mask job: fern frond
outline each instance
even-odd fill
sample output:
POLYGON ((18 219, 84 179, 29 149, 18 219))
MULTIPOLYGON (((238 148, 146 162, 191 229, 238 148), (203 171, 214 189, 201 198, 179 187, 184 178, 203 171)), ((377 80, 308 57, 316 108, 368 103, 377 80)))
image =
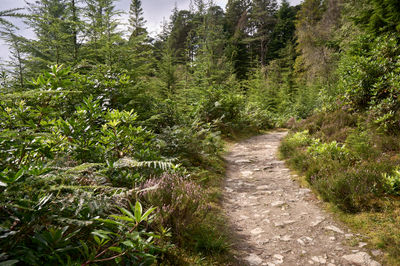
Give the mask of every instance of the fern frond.
POLYGON ((126 168, 124 167, 131 168, 141 168, 145 167, 149 168, 160 169, 164 171, 172 169, 176 167, 177 166, 171 162, 174 160, 162 161, 138 161, 134 159, 125 157, 119 160, 115 163, 115 167, 120 168, 126 168))

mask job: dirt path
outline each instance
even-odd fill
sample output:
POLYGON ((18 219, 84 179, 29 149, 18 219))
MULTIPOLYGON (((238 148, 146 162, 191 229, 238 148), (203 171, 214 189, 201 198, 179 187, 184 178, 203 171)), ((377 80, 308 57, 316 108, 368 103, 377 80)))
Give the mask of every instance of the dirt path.
MULTIPOLYGON (((309 189, 301 188, 285 166, 283 162, 278 160, 276 154, 281 139, 285 136, 286 132, 274 132, 269 134, 255 137, 234 145, 227 157, 228 167, 224 198, 224 208, 236 233, 234 250, 236 250, 238 265, 363 265, 380 266, 364 249, 365 243, 358 241, 359 237, 350 233, 348 229, 335 223, 329 215, 321 209, 320 203, 309 189), (354 247, 346 246, 350 242, 355 243, 354 247)), ((374 250, 373 255, 379 256, 380 251, 374 250)))

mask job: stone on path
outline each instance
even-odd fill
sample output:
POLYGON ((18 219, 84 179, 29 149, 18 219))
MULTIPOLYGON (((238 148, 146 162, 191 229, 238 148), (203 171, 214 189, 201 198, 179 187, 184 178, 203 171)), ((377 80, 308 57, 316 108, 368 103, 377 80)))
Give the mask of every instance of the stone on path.
POLYGON ((342 258, 348 262, 354 265, 361 266, 381 266, 381 264, 371 259, 370 255, 368 253, 364 252, 359 252, 357 253, 348 255, 344 255, 342 258))
POLYGON ((330 226, 326 226, 325 229, 328 230, 336 232, 341 234, 345 234, 344 233, 342 230, 335 226, 331 225, 330 226))
POLYGON ((282 264, 283 262, 284 257, 283 256, 279 254, 275 254, 274 256, 273 254, 274 263, 277 264, 282 264))
POLYGON ((282 201, 275 201, 271 203, 271 206, 274 207, 279 207, 284 205, 286 203, 282 201))
POLYGON ((287 242, 292 240, 291 236, 287 235, 285 235, 279 239, 282 239, 280 240, 287 242))
POLYGON ((260 257, 255 254, 250 254, 249 256, 244 259, 249 262, 250 265, 260 265, 263 261, 260 257))
POLYGON ((366 247, 362 239, 357 240, 355 248, 346 245, 346 239, 353 239, 354 237, 347 228, 336 223, 329 214, 321 209, 321 205, 310 189, 300 187, 295 178, 285 166, 284 162, 277 158, 279 142, 287 134, 283 132, 274 132, 269 134, 254 137, 235 145, 231 152, 226 156, 227 166, 227 175, 224 193, 224 205, 231 227, 235 230, 234 257, 238 260, 236 265, 279 266, 312 265, 339 266, 343 265, 376 266, 381 265, 372 259, 378 260, 383 254, 379 251, 373 252, 374 258, 362 252, 366 247))
POLYGON ((297 242, 303 246, 305 246, 311 244, 313 241, 313 239, 309 237, 305 236, 302 237, 298 239, 297 238, 297 242))
POLYGON ((244 164, 252 162, 251 161, 246 159, 242 159, 240 160, 236 160, 235 163, 238 164, 244 164))
POLYGON ((375 257, 383 255, 383 252, 379 250, 372 250, 371 252, 374 257, 375 255, 375 257))
POLYGON ((327 262, 326 259, 321 256, 313 256, 311 259, 315 262, 319 263, 324 264, 327 262))
POLYGON ((257 235, 263 233, 263 230, 260 228, 257 228, 253 229, 250 233, 253 235, 257 235))
POLYGON ((254 173, 251 171, 241 171, 241 175, 245 177, 248 177, 252 175, 254 173))
POLYGON ((321 216, 317 216, 315 221, 311 223, 311 226, 314 227, 318 225, 325 220, 325 218, 321 216))

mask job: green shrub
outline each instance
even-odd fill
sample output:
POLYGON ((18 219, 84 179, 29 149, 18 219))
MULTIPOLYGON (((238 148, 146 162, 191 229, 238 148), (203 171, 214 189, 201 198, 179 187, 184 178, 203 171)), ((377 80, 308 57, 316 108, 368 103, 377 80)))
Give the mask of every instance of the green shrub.
POLYGON ((198 121, 192 121, 189 125, 182 124, 164 128, 158 136, 157 140, 162 155, 167 156, 174 156, 178 157, 181 164, 186 167, 191 167, 195 166, 197 167, 203 163, 207 164, 209 160, 217 156, 222 149, 222 145, 220 132, 215 130, 214 126, 211 124, 198 121))
POLYGON ((318 139, 317 139, 308 147, 307 152, 311 154, 310 155, 316 159, 327 160, 334 160, 343 161, 348 160, 350 156, 350 152, 349 151, 346 147, 345 145, 341 145, 339 144, 335 141, 328 143, 323 143, 318 139))
POLYGON ((287 158, 291 156, 298 148, 305 147, 312 143, 313 140, 309 134, 308 131, 303 131, 301 132, 297 132, 286 137, 282 142, 279 149, 281 154, 284 158, 287 158))
POLYGON ((371 114, 374 121, 378 126, 382 130, 389 133, 398 132, 400 126, 398 122, 400 107, 398 100, 399 94, 398 88, 400 83, 399 72, 400 74, 400 59, 399 38, 395 35, 386 34, 376 38, 371 41, 371 36, 367 35, 363 35, 358 39, 352 43, 351 47, 344 57, 342 57, 339 69, 339 74, 340 78, 339 87, 344 93, 347 103, 356 110, 367 111, 371 114))
POLYGON ((358 158, 362 159, 366 159, 373 158, 377 156, 377 152, 376 151, 371 144, 372 141, 370 137, 368 132, 360 130, 356 130, 352 132, 354 133, 349 134, 346 140, 346 145, 353 155, 358 158))
POLYGON ((349 212, 356 212, 374 209, 380 209, 377 200, 379 196, 383 195, 385 191, 381 173, 388 169, 388 165, 384 163, 369 163, 367 164, 361 164, 354 167, 345 169, 333 170, 328 174, 313 181, 313 184, 324 199, 333 203, 343 210, 349 212))
POLYGON ((386 190, 388 194, 396 195, 400 195, 400 168, 398 167, 397 167, 390 173, 384 173, 383 175, 383 179, 384 183, 386 186, 386 190))
POLYGON ((243 114, 244 120, 248 120, 246 122, 250 127, 255 129, 258 130, 263 130, 273 128, 275 125, 274 117, 273 113, 266 109, 263 109, 259 107, 254 104, 248 104, 244 110, 243 109, 243 114))

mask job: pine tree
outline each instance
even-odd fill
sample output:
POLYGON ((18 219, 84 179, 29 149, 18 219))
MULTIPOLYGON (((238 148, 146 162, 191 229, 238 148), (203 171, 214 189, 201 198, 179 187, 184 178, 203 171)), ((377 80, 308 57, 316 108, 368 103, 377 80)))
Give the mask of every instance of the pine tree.
POLYGON ((173 51, 174 55, 180 63, 188 62, 190 60, 190 56, 188 52, 190 49, 190 43, 188 40, 193 34, 196 28, 196 25, 194 19, 194 14, 186 10, 182 10, 177 12, 171 17, 170 34, 168 38, 170 42, 170 46, 173 51))
POLYGON ((129 15, 129 24, 131 33, 131 37, 136 37, 147 33, 146 29, 145 28, 145 24, 146 22, 143 16, 143 10, 141 2, 141 0, 131 0, 129 15))
POLYGON ((18 12, 22 10, 22 8, 13 8, 15 9, 0 10, 0 30, 7 29, 15 28, 15 26, 12 22, 8 20, 8 18, 23 17, 25 16, 18 12))
POLYGON ((79 58, 79 51, 80 47, 79 40, 78 41, 80 32, 81 34, 81 29, 83 28, 83 24, 80 18, 80 9, 78 6, 78 1, 80 0, 70 0, 68 7, 70 12, 69 13, 69 19, 71 23, 71 34, 73 49, 73 57, 75 65, 78 62, 79 58))
POLYGON ((268 51, 268 46, 272 38, 273 30, 277 21, 275 16, 277 8, 277 0, 253 0, 250 11, 250 41, 255 49, 253 50, 258 51, 259 60, 262 66, 266 66, 266 58, 268 51))
POLYGON ((291 7, 287 0, 283 0, 279 9, 277 12, 277 20, 271 39, 269 46, 269 52, 267 56, 268 61, 275 59, 279 57, 279 51, 287 46, 289 41, 294 42, 295 24, 296 16, 298 9, 295 7, 291 7))
POLYGON ((27 22, 32 28, 36 36, 36 39, 31 41, 29 50, 31 59, 30 64, 31 71, 34 72, 45 69, 48 65, 57 64, 68 64, 74 56, 74 47, 75 47, 71 41, 72 40, 71 21, 68 19, 69 15, 68 0, 38 0, 33 3, 28 3, 28 8, 30 15, 27 22))
POLYGON ((84 17, 88 22, 86 28, 87 34, 89 39, 85 47, 85 53, 84 58, 92 64, 96 64, 98 63, 110 66, 119 61, 120 45, 115 45, 123 43, 121 33, 116 30, 119 23, 116 17, 121 13, 116 10, 115 3, 116 0, 84 0, 86 5, 84 12, 84 17))
POLYGON ((228 58, 231 62, 234 68, 235 73, 239 79, 245 79, 250 65, 250 58, 248 46, 248 43, 245 41, 248 36, 247 29, 249 20, 249 16, 248 11, 250 4, 247 0, 229 0, 226 7, 225 24, 225 28, 227 32, 228 38, 228 44, 225 50, 228 58))
POLYGON ((16 82, 20 88, 25 88, 25 82, 26 54, 24 50, 24 45, 28 42, 24 37, 19 36, 10 28, 7 33, 2 34, 4 40, 8 43, 9 47, 10 55, 10 59, 8 63, 9 69, 9 73, 10 71, 12 78, 18 82, 16 82))
POLYGON ((366 4, 370 7, 363 11, 361 15, 357 19, 360 25, 367 29, 370 32, 374 34, 380 34, 386 32, 400 32, 400 6, 399 1, 395 0, 368 0, 366 4))

